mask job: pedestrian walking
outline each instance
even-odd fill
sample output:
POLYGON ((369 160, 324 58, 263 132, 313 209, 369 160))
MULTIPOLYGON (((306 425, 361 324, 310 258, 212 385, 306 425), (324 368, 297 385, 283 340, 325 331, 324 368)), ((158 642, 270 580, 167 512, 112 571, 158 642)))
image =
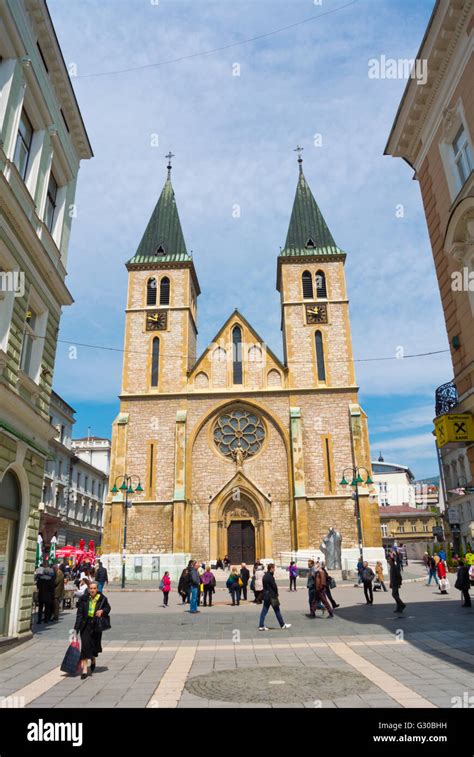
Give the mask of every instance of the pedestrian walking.
POLYGON ((447 572, 445 560, 440 559, 437 566, 437 574, 439 582, 440 593, 444 595, 448 595, 449 582, 447 576, 447 572))
POLYGON ((363 566, 362 578, 363 580, 364 593, 366 600, 366 604, 373 605, 373 581, 375 577, 375 573, 369 565, 367 561, 364 561, 363 566))
POLYGON ((78 600, 79 599, 83 596, 85 592, 87 592, 89 587, 89 583, 88 579, 85 578, 80 581, 79 588, 75 591, 74 592, 74 598, 75 596, 78 600))
POLYGON ((394 612, 401 613, 406 608, 406 604, 401 599, 399 595, 399 591, 402 584, 402 578, 400 569, 396 557, 393 553, 390 553, 388 560, 389 561, 390 579, 390 587, 392 590, 392 596, 396 602, 397 606, 394 612))
POLYGON ((325 588, 326 595, 334 610, 340 606, 340 605, 336 602, 332 596, 331 589, 335 587, 335 581, 328 573, 324 562, 321 563, 321 568, 324 572, 326 577, 326 590, 325 588))
POLYGON ((437 563, 434 556, 430 556, 429 559, 428 563, 429 567, 429 576, 426 585, 430 585, 433 578, 434 578, 436 585, 438 585, 437 568, 437 563))
POLYGON ((268 563, 267 570, 263 577, 263 606, 260 615, 258 631, 265 631, 269 630, 265 625, 265 619, 271 605, 276 616, 278 622, 282 630, 290 628, 291 624, 286 623, 281 615, 279 598, 278 593, 278 588, 274 577, 275 567, 274 563, 268 563))
MULTIPOLYGON (((384 577, 383 566, 381 561, 377 561, 375 566, 376 580, 380 588, 386 593, 387 589, 384 582, 384 577)), ((375 585, 374 588, 375 590, 375 585)))
POLYGON ((159 587, 163 594, 163 603, 162 607, 167 609, 168 605, 169 595, 171 588, 171 581, 170 576, 168 571, 165 571, 161 580, 159 587))
POLYGON ((182 572, 178 584, 178 593, 182 600, 181 604, 184 605, 189 601, 190 583, 189 569, 185 568, 182 572))
POLYGON ((101 594, 104 588, 104 584, 108 584, 108 576, 107 569, 103 565, 101 561, 99 560, 97 569, 95 575, 95 579, 98 585, 98 589, 101 594))
POLYGON ((296 586, 296 581, 298 574, 298 569, 295 561, 291 561, 288 568, 289 574, 290 586, 289 591, 297 591, 296 586))
POLYGON ((314 560, 310 559, 308 562, 307 587, 308 593, 309 613, 307 617, 316 618, 315 610, 320 609, 325 613, 325 609, 321 602, 317 600, 316 593, 315 577, 316 573, 316 564, 314 560))
POLYGON ((64 574, 60 568, 59 564, 55 564, 53 567, 54 575, 54 586, 53 609, 53 621, 55 622, 59 621, 59 614, 61 602, 63 601, 64 595, 64 582, 65 584, 64 574))
POLYGON ((37 620, 38 624, 50 622, 53 610, 55 583, 55 576, 53 570, 49 568, 47 559, 45 559, 42 568, 39 568, 36 577, 36 582, 38 590, 38 613, 37 620))
POLYGON ((242 599, 247 602, 247 588, 250 578, 250 572, 247 567, 246 563, 242 563, 240 571, 240 577, 242 584, 242 599))
POLYGON ((318 561, 315 565, 314 581, 315 587, 315 592, 313 604, 311 611, 315 613, 316 608, 318 607, 322 608, 322 606, 327 610, 329 618, 333 618, 334 614, 333 609, 329 603, 326 592, 327 582, 326 578, 327 574, 321 567, 320 563, 318 561))
POLYGON ((363 580, 362 575, 364 567, 362 557, 360 557, 357 563, 356 570, 357 570, 358 578, 358 583, 353 586, 358 587, 359 587, 359 585, 363 584, 363 580))
POLYGON ((198 593, 200 589, 200 585, 201 581, 197 568, 197 561, 191 561, 190 564, 189 574, 190 582, 190 608, 189 612, 193 614, 201 612, 197 609, 198 599, 198 593))
POLYGON ((202 576, 202 578, 204 589, 203 605, 205 608, 208 604, 212 608, 212 596, 215 590, 216 580, 214 575, 211 570, 208 564, 204 573, 202 576))
POLYGON ((255 600, 254 600, 256 604, 262 604, 263 600, 263 578, 265 574, 265 570, 263 564, 258 562, 255 567, 254 580, 254 586, 255 600))
POLYGON ((423 562, 427 576, 429 575, 430 565, 430 560, 428 552, 425 552, 423 556, 423 562))
POLYGON ((458 560, 457 576, 455 584, 455 588, 461 592, 463 600, 462 607, 472 607, 469 591, 470 591, 470 569, 469 565, 466 565, 462 559, 458 560))
POLYGON ((88 668, 88 660, 91 660, 90 675, 94 672, 96 665, 96 658, 102 651, 101 641, 103 627, 110 627, 109 617, 111 610, 109 602, 105 595, 98 592, 98 584, 92 580, 87 591, 79 600, 74 630, 81 635, 81 658, 82 670, 81 679, 87 678, 88 668), (104 621, 100 622, 103 617, 104 621))
POLYGON ((240 605, 241 591, 241 580, 239 576, 239 572, 236 567, 232 567, 231 571, 227 580, 226 585, 232 598, 232 606, 240 605))

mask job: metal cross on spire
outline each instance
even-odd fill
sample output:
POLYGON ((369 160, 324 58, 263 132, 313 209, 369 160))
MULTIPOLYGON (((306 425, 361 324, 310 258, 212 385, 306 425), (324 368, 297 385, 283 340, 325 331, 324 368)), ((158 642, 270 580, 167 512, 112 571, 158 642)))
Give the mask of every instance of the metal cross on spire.
POLYGON ((165 156, 168 160, 167 171, 168 169, 168 179, 170 178, 170 174, 172 167, 171 163, 171 159, 176 156, 170 150, 168 154, 165 156))
POLYGON ((297 147, 293 149, 298 153, 298 160, 300 172, 302 171, 302 164, 303 160, 301 154, 304 149, 304 148, 298 145, 297 146, 297 147))

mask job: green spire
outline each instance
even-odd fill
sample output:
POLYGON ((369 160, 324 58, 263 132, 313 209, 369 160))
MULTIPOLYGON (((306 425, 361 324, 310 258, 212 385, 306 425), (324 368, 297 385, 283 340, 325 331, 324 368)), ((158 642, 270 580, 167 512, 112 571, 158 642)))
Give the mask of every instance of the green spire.
POLYGON ((170 177, 171 166, 169 164, 167 178, 157 204, 151 216, 141 241, 135 254, 128 262, 128 264, 142 264, 152 262, 167 262, 190 261, 192 257, 188 255, 176 204, 175 196, 170 177))
POLYGON ((308 185, 302 170, 302 160, 300 155, 298 159, 299 167, 299 177, 287 236, 285 246, 279 255, 288 257, 292 256, 325 255, 344 254, 342 250, 337 246, 308 185))

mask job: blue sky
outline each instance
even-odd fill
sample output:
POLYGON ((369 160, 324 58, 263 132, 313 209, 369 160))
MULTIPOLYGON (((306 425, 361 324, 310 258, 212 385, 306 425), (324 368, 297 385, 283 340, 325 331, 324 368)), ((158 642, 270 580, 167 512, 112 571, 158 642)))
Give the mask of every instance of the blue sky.
MULTIPOLYGON (((78 67, 73 83, 96 157, 81 166, 76 200, 78 215, 73 224, 67 282, 76 302, 62 316, 60 340, 122 348, 127 277, 124 264, 137 247, 165 180, 166 152, 173 150, 173 183, 188 250, 192 250, 202 292, 198 302, 199 353, 237 306, 277 355, 282 356, 279 299, 275 287, 277 255, 285 240, 297 179, 296 144, 304 146, 304 172, 338 245, 347 251, 346 270, 355 358, 394 356, 400 346, 408 354, 449 348, 418 185, 407 163, 382 155, 406 81, 368 78, 368 60, 379 57, 414 58, 433 8, 433 0, 363 0, 336 11, 346 0, 240 0, 67 0, 48 0, 66 63, 78 67), (234 43, 330 11, 336 12, 263 39, 218 52, 144 70, 108 76, 87 75, 159 62, 234 43), (240 204, 241 218, 232 217, 233 205, 240 204), (402 219, 395 214, 399 203, 405 208, 402 219), (315 134, 322 135, 322 146, 315 146, 315 134), (241 76, 231 75, 238 63, 241 76)), ((453 378, 449 353, 424 358, 355 363, 361 403, 368 413, 373 455, 410 466, 418 478, 438 473, 432 426, 435 387, 453 378)), ((118 352, 78 347, 77 361, 69 359, 68 343, 58 345, 54 388, 77 409, 76 437, 91 432, 106 437, 118 409, 122 355, 118 352)))

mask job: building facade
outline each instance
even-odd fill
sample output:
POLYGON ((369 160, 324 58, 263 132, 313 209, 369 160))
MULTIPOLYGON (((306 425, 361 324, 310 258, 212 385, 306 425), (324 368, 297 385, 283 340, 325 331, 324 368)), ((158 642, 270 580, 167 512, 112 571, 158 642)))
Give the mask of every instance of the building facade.
MULTIPOLYGON (((424 85, 411 78, 405 90, 386 148, 386 154, 401 157, 413 168, 420 186, 451 352, 454 378, 437 389, 435 417, 440 458, 440 474, 452 479, 451 472, 460 455, 465 462, 465 472, 454 476, 468 488, 474 486, 474 166, 474 0, 437 0, 417 57, 427 61, 428 78, 424 85), (451 420, 466 428, 468 433, 442 438, 439 431, 447 427, 451 420)), ((460 527, 466 537, 474 532, 474 523, 471 516, 472 495, 466 490, 463 501, 455 494, 458 511, 467 518, 460 527)), ((448 492, 446 505, 448 510, 454 502, 448 492)), ((460 488, 461 484, 451 479, 451 487, 460 488)))
POLYGON ((79 161, 92 157, 91 149, 47 7, 44 0, 6 0, 0 4, 0 636, 15 638, 30 633, 33 580, 44 466, 54 431, 49 422, 49 406, 61 309, 73 302, 65 283, 68 249, 79 161))
POLYGON ((50 444, 50 458, 45 465, 42 499, 40 506, 40 529, 46 550, 48 550, 52 536, 56 535, 58 546, 70 545, 77 546, 82 538, 88 544, 92 539, 97 547, 101 544, 104 501, 108 491, 108 470, 110 458, 110 439, 91 439, 72 440, 75 410, 53 391, 51 396, 50 411, 50 420, 57 434, 50 444), (96 460, 103 465, 101 469, 90 463, 96 460), (97 442, 96 455, 93 454, 94 442, 97 442))
POLYGON ((416 506, 415 498, 414 475, 408 467, 403 465, 385 462, 380 456, 377 461, 372 461, 373 479, 378 492, 378 502, 379 506, 406 505, 412 507, 416 506))
MULTIPOLYGON (((233 311, 204 352, 196 357, 198 279, 192 258, 187 253, 168 168, 168 178, 135 255, 126 263, 129 275, 120 412, 113 425, 111 483, 126 473, 138 475, 144 492, 132 495, 133 505, 128 511, 127 555, 183 554, 213 560, 228 554, 234 562, 278 558, 279 553, 318 547, 331 526, 341 532, 343 549, 357 557, 359 543, 354 499, 339 483, 345 466, 364 465, 370 472, 370 454, 366 415, 358 404, 344 270, 345 253, 336 245, 305 178, 300 157, 298 182, 286 242, 277 261, 277 288, 280 293, 284 362, 269 349, 240 311, 233 311)), ((106 504, 103 553, 116 556, 122 553, 125 510, 120 492, 106 504)), ((361 490, 362 543, 369 549, 382 547, 377 503, 370 503, 367 488, 361 490)))
POLYGON ((441 520, 439 513, 428 509, 418 509, 404 505, 386 506, 380 508, 380 514, 383 544, 385 548, 396 545, 405 547, 408 559, 421 559, 426 550, 432 553, 436 540, 433 529, 440 526, 441 520))

